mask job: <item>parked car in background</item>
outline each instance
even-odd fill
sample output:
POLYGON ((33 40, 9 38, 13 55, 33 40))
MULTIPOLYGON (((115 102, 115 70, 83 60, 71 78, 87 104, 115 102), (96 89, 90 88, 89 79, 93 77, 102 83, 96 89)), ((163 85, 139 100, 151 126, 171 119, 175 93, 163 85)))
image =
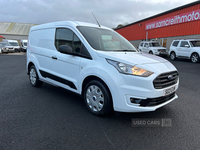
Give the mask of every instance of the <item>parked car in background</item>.
POLYGON ((169 51, 169 55, 171 59, 171 60, 175 60, 177 58, 181 58, 190 59, 193 63, 197 63, 199 61, 200 51, 200 39, 182 39, 180 40, 173 40, 173 42, 171 44, 169 51))
POLYGON ((2 39, 3 42, 7 42, 13 46, 15 50, 16 53, 17 51, 20 52, 20 47, 18 41, 16 40, 2 39))
POLYGON ((81 95, 85 102, 86 106, 90 112, 96 115, 101 116, 108 114, 112 110, 124 112, 140 112, 153 111, 165 105, 178 98, 176 94, 179 84, 179 75, 177 70, 170 62, 163 58, 139 52, 133 45, 118 33, 109 28, 88 23, 69 21, 63 21, 61 22, 55 22, 31 27, 29 34, 29 43, 27 49, 26 71, 29 76, 30 84, 34 87, 39 87, 44 82, 60 87, 64 88, 81 95))
POLYGON ((6 42, 0 42, 0 47, 1 53, 15 52, 13 51, 15 51, 14 47, 10 44, 6 42))
POLYGON ((22 52, 26 52, 27 48, 27 44, 28 40, 20 40, 20 48, 22 52))
POLYGON ((150 54, 157 55, 162 56, 160 55, 165 56, 167 56, 167 50, 166 48, 161 46, 157 41, 144 41, 139 44, 139 48, 138 49, 142 52, 150 54))

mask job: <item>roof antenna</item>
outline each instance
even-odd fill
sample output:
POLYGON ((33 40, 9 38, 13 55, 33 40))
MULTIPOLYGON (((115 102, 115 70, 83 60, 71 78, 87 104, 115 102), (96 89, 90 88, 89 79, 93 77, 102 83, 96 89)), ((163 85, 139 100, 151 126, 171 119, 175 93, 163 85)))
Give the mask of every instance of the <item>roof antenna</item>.
POLYGON ((101 27, 94 14, 92 13, 94 12, 91 12, 93 15, 96 21, 99 26, 100 27, 101 27))

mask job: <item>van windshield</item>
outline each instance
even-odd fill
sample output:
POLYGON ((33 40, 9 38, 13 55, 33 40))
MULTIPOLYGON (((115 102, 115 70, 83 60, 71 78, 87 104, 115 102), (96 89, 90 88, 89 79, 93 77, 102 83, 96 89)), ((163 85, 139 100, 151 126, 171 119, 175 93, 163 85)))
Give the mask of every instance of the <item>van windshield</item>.
POLYGON ((161 47, 159 43, 155 42, 156 43, 149 43, 150 47, 161 47))
POLYGON ((9 43, 2 43, 3 46, 13 46, 9 43))
POLYGON ((95 50, 108 51, 125 51, 138 52, 136 48, 128 41, 125 39, 120 35, 117 32, 110 30, 99 28, 91 27, 79 26, 77 27, 82 34, 88 42, 95 50))
POLYGON ((13 46, 18 46, 20 45, 16 42, 8 42, 13 46))
POLYGON ((27 46, 27 42, 24 42, 24 46, 27 46))

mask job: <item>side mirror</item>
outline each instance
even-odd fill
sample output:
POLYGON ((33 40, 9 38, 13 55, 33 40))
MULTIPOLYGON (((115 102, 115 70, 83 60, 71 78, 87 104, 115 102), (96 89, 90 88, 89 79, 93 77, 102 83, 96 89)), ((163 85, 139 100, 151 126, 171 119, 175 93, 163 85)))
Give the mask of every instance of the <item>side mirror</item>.
POLYGON ((61 45, 60 44, 59 49, 58 51, 65 54, 72 54, 72 47, 71 47, 67 45, 61 45))
POLYGON ((189 45, 185 45, 186 49, 187 48, 191 47, 189 45))

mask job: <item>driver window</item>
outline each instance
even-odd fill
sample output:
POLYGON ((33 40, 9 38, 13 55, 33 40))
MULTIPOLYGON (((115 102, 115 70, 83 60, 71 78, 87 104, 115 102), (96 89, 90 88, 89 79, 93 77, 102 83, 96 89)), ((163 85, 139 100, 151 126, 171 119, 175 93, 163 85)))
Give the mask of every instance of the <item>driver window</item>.
POLYGON ((189 45, 187 41, 181 41, 181 43, 180 47, 185 47, 185 45, 189 45))
POLYGON ((62 28, 58 28, 56 31, 55 42, 55 46, 58 51, 59 47, 59 46, 63 45, 67 45, 71 47, 73 52, 80 53, 81 53, 81 46, 82 44, 80 40, 70 29, 62 28))
POLYGON ((71 47, 72 47, 73 36, 73 32, 72 31, 68 29, 61 28, 56 30, 55 45, 58 51, 59 47, 59 46, 63 45, 67 45, 71 47))
POLYGON ((80 53, 81 51, 81 42, 79 38, 74 34, 73 41, 73 51, 77 53, 80 53))

